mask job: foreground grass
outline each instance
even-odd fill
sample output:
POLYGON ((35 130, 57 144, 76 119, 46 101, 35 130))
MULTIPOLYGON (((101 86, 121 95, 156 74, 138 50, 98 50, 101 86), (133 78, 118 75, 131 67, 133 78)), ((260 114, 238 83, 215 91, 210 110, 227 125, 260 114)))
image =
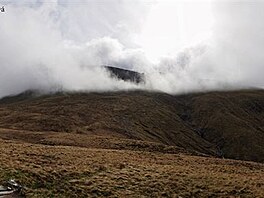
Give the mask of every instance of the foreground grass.
POLYGON ((4 181, 11 178, 15 179, 24 185, 28 188, 26 192, 27 197, 140 197, 244 197, 264 197, 264 164, 257 163, 192 156, 184 154, 169 154, 138 151, 85 148, 69 146, 49 146, 0 140, 0 180, 4 181))

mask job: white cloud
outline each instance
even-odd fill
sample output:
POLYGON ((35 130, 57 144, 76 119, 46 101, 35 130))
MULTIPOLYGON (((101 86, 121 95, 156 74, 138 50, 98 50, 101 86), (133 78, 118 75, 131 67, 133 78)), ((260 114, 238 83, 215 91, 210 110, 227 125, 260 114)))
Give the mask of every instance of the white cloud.
MULTIPOLYGON (((188 47, 174 42, 175 38, 165 45, 171 50, 175 44, 181 50, 173 51, 169 54, 159 54, 161 58, 155 63, 149 59, 148 52, 137 42, 146 22, 146 18, 152 5, 154 1, 126 1, 122 0, 100 1, 89 0, 71 1, 61 0, 55 1, 2 1, 6 6, 6 13, 1 13, 0 38, 0 97, 5 95, 18 93, 28 89, 43 89, 48 90, 58 87, 68 90, 100 91, 141 88, 153 90, 158 90, 173 93, 202 90, 230 88, 248 86, 263 86, 263 64, 264 58, 262 54, 264 43, 263 34, 264 30, 263 13, 264 3, 260 1, 243 2, 211 1, 206 3, 212 4, 214 9, 209 11, 214 13, 214 27, 212 37, 188 47), (101 65, 112 65, 131 69, 146 73, 147 83, 139 87, 130 83, 119 82, 115 79, 110 79, 105 71, 101 69, 101 65)), ((167 29, 159 32, 166 37, 166 31, 170 31, 170 23, 177 19, 179 23, 184 23, 184 17, 178 20, 176 15, 170 20, 165 21, 167 29)), ((189 35, 195 34, 197 24, 192 28, 185 28, 189 35)), ((161 52, 155 44, 156 40, 151 39, 153 52, 161 52)), ((183 9, 190 13, 194 8, 189 0, 188 6, 183 9)), ((189 27, 193 21, 191 15, 187 21, 189 27)), ((205 13, 201 19, 205 20, 207 15, 205 13)), ((203 4, 206 9, 211 6, 203 4)), ((174 36, 169 34, 168 39, 174 36)), ((202 29, 206 29, 205 25, 202 29)))

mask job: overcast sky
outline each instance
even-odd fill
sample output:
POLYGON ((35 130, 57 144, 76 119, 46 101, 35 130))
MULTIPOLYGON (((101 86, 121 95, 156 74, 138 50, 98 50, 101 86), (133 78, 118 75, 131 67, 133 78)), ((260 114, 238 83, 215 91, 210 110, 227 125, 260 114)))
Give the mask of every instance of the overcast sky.
POLYGON ((264 83, 263 73, 264 29, 264 1, 225 1, 209 0, 205 1, 135 0, 14 0, 1 0, 0 5, 5 5, 6 12, 0 14, 0 71, 0 97, 21 92, 28 89, 57 90, 57 89, 74 90, 103 91, 140 88, 144 89, 165 91, 172 94, 200 90, 223 89, 231 89, 245 87, 263 87, 264 83), (105 64, 136 70, 146 74, 147 80, 145 85, 136 86, 132 84, 110 79, 107 74, 100 66, 105 64))

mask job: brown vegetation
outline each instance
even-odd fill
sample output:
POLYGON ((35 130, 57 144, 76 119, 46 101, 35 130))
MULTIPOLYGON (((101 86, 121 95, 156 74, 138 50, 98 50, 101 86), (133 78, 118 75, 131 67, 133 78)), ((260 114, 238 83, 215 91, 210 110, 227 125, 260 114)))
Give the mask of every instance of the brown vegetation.
POLYGON ((0 182, 13 178, 27 187, 26 197, 202 197, 264 197, 264 164, 244 161, 215 158, 215 156, 264 162, 264 156, 264 124, 264 92, 260 90, 255 91, 221 92, 175 96, 162 93, 134 92, 98 93, 58 93, 50 95, 38 95, 34 92, 26 92, 20 95, 5 98, 0 101, 0 182))
POLYGON ((14 178, 27 187, 26 196, 31 197, 129 197, 137 197, 141 196, 150 197, 264 197, 263 193, 264 183, 263 179, 264 173, 264 165, 256 163, 194 156, 179 153, 177 154, 168 154, 153 152, 120 150, 83 148, 70 146, 52 146, 13 142, 0 140, 0 147, 1 151, 0 156, 0 180, 3 181, 10 178, 14 178))
POLYGON ((36 132, 62 132, 115 137, 120 138, 154 142, 167 145, 180 147, 187 150, 221 157, 264 162, 264 91, 260 90, 253 91, 221 92, 175 96, 162 93, 134 92, 97 93, 59 93, 51 95, 37 96, 34 97, 32 92, 28 92, 14 97, 3 98, 0 102, 0 128, 8 129, 32 131, 36 132))

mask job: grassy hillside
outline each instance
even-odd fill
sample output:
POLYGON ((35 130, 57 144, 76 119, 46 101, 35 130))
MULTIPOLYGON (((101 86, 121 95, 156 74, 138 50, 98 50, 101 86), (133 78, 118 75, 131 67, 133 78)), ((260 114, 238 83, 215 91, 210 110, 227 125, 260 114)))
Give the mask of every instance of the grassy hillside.
POLYGON ((262 143, 264 139, 263 125, 264 91, 260 90, 250 91, 220 92, 205 93, 176 96, 160 93, 139 92, 89 93, 60 93, 45 95, 41 95, 36 92, 28 91, 16 96, 7 97, 0 100, 0 183, 12 178, 27 187, 26 192, 26 197, 263 197, 264 178, 264 164, 260 163, 226 159, 221 157, 264 162, 264 147, 262 143))
POLYGON ((264 173, 264 165, 258 163, 238 161, 205 157, 200 157, 188 155, 180 153, 171 154, 167 154, 156 152, 136 151, 105 149, 83 148, 72 146, 51 146, 0 140, 0 182, 13 178, 27 187, 26 192, 26 197, 119 197, 230 197, 264 197, 263 191, 264 183, 263 179, 264 173))
POLYGON ((219 92, 191 95, 183 97, 187 108, 190 111, 189 116, 189 121, 198 131, 204 139, 216 145, 221 149, 223 156, 230 158, 264 162, 264 143, 263 145, 264 137, 264 91, 262 90, 254 91, 219 92))
POLYGON ((0 106, 0 128, 33 131, 47 131, 64 132, 94 135, 99 135, 148 141, 152 141, 173 146, 179 146, 189 150, 193 150, 212 155, 216 154, 216 150, 215 146, 202 138, 181 120, 178 114, 183 106, 172 96, 166 94, 140 92, 106 93, 98 94, 74 93, 60 94, 29 98, 15 101, 13 97, 11 103, 7 103, 6 98, 0 106))
POLYGON ((177 96, 168 95, 164 93, 134 92, 96 93, 59 93, 51 95, 37 96, 30 92, 25 93, 14 97, 5 98, 0 101, 0 128, 5 129, 23 130, 37 132, 62 132, 101 136, 105 137, 129 139, 154 142, 171 146, 180 147, 189 151, 193 151, 210 155, 238 159, 264 162, 264 145, 262 144, 264 139, 264 123, 263 119, 264 113, 264 91, 260 90, 254 91, 218 92, 177 96))

